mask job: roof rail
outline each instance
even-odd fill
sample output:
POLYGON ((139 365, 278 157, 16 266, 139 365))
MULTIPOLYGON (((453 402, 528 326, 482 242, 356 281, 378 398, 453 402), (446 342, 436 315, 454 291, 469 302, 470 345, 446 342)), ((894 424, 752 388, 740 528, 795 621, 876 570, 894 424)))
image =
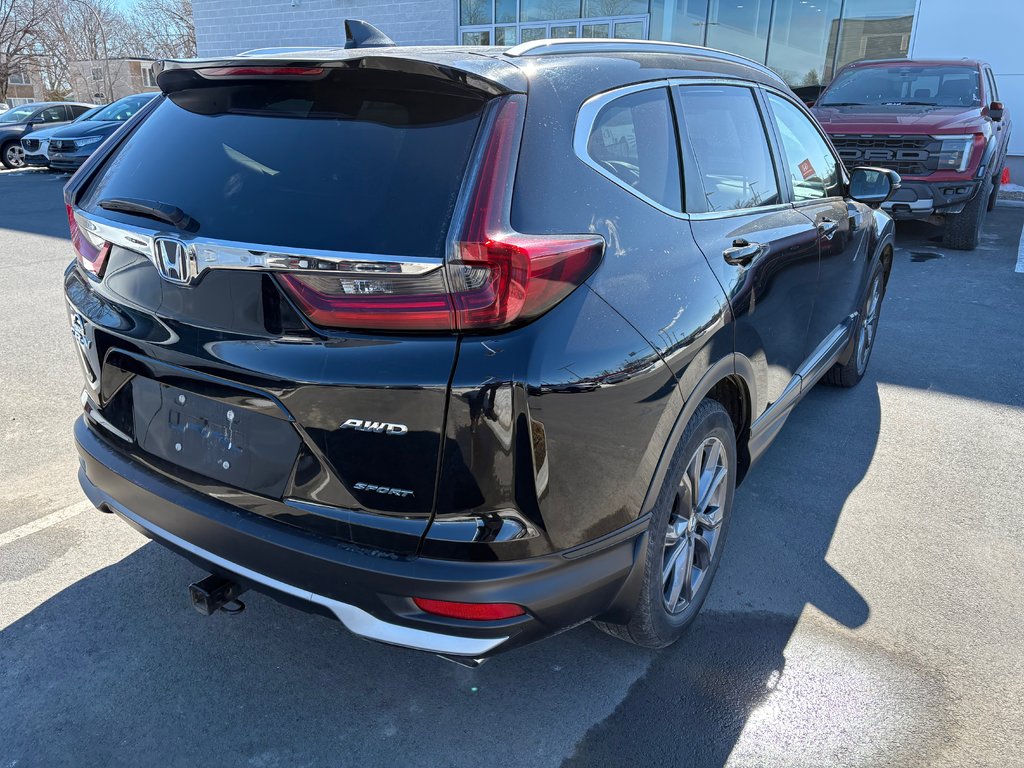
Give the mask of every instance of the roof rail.
POLYGON ((682 55, 700 55, 740 63, 754 68, 784 84, 783 78, 763 64, 731 52, 701 46, 652 40, 593 38, 576 38, 574 39, 543 39, 520 44, 505 51, 505 55, 516 57, 573 54, 625 52, 630 53, 658 53, 682 55))

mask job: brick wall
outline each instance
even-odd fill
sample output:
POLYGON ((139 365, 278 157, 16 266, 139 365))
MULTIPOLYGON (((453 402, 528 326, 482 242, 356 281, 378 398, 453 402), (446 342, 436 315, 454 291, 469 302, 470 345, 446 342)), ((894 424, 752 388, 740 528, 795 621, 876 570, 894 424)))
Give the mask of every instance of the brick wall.
POLYGON ((343 21, 347 18, 362 19, 374 24, 399 44, 447 45, 456 42, 457 0, 271 0, 250 0, 244 3, 233 0, 192 0, 199 56, 227 55, 258 47, 337 45, 344 43, 343 21))

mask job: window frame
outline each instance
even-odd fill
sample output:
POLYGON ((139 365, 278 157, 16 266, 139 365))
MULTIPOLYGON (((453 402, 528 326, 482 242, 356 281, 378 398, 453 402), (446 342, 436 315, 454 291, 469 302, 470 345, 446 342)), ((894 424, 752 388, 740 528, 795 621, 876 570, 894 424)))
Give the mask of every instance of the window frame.
POLYGON ((17 68, 10 73, 8 77, 8 85, 14 85, 27 86, 32 84, 28 70, 23 68, 17 68))
MULTIPOLYGON (((677 115, 682 113, 678 89, 689 86, 729 86, 745 88, 750 91, 762 125, 774 171, 780 202, 752 207, 712 211, 706 210, 695 210, 688 212, 691 218, 703 220, 708 219, 726 218, 782 210, 792 207, 792 197, 785 179, 780 178, 779 156, 776 150, 774 130, 767 119, 768 114, 760 90, 761 84, 755 81, 730 78, 695 78, 682 80, 678 79, 673 80, 673 92, 677 115)), ((704 190, 703 180, 698 173, 693 180, 686 177, 686 166, 697 167, 689 136, 683 131, 678 132, 683 155, 683 173, 685 181, 684 192, 694 184, 704 190)))
POLYGON ((830 139, 810 112, 800 101, 794 99, 781 90, 768 85, 761 84, 759 89, 765 115, 771 118, 768 122, 774 152, 776 156, 776 171, 785 165, 786 159, 782 138, 777 127, 775 114, 767 97, 768 92, 792 105, 807 118, 814 129, 822 139, 837 165, 839 173, 839 194, 808 200, 797 201, 789 173, 781 174, 781 188, 785 190, 784 196, 792 207, 797 208, 820 204, 825 201, 844 200, 848 197, 849 178, 844 165, 830 139))
POLYGON ((673 217, 687 219, 688 215, 685 211, 672 209, 631 186, 603 166, 591 157, 588 150, 590 137, 598 117, 605 107, 619 99, 636 93, 660 88, 665 90, 672 122, 672 128, 675 141, 680 190, 681 207, 685 209, 685 171, 683 167, 684 158, 681 151, 676 106, 676 101, 670 80, 661 79, 622 86, 591 96, 581 106, 577 114, 573 138, 574 153, 579 160, 620 188, 638 198, 661 212, 673 217))

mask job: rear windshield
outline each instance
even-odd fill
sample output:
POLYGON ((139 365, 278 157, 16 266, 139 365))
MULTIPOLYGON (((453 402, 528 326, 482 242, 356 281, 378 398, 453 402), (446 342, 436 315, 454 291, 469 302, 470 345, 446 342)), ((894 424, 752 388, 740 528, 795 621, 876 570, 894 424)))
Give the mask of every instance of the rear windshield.
POLYGON ((940 106, 980 106, 980 85, 978 69, 967 66, 920 66, 892 65, 849 69, 839 74, 815 106, 906 104, 940 106))
MULTIPOLYGON (((276 81, 227 84, 176 92, 164 99, 105 167, 82 199, 83 207, 99 212, 99 202, 111 198, 138 198, 177 206, 198 224, 197 235, 254 244, 410 256, 442 256, 451 216, 475 137, 483 102, 473 97, 418 90, 359 87, 339 73, 314 82, 276 81)), ((101 211, 104 216, 131 222, 131 215, 101 211)))

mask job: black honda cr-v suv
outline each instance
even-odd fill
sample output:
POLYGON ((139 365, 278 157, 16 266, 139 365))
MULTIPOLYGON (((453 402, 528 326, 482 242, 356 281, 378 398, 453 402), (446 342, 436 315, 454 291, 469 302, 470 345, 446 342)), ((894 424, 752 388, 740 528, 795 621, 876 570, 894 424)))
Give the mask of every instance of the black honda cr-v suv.
POLYGON ((851 387, 868 364, 892 257, 893 223, 876 209, 899 179, 889 171, 857 168, 848 178, 826 137, 784 83, 765 67, 720 51, 651 42, 541 41, 508 49, 365 47, 260 51, 225 59, 164 62, 157 77, 162 93, 89 159, 65 190, 76 260, 64 275, 70 322, 87 383, 76 428, 82 486, 91 501, 212 572, 191 591, 200 610, 237 609, 240 591, 253 588, 338 619, 355 635, 473 662, 593 619, 617 637, 661 647, 680 637, 708 593, 728 533, 735 486, 780 429, 795 403, 820 379, 851 387))

